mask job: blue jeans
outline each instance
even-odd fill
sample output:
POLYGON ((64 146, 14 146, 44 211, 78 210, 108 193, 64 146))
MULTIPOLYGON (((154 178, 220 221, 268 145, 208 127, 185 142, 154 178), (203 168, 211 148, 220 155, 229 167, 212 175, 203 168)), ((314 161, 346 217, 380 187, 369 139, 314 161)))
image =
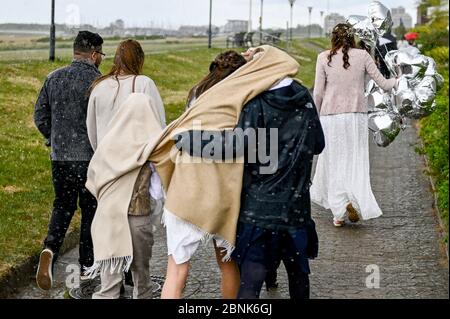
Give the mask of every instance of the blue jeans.
POLYGON ((290 299, 308 299, 310 294, 309 279, 310 268, 306 252, 308 241, 307 229, 300 228, 293 231, 283 230, 276 231, 262 228, 249 224, 239 223, 238 228, 236 249, 233 253, 233 257, 239 265, 241 276, 241 283, 238 295, 239 299, 259 299, 261 289, 268 272, 276 269, 281 260, 285 266, 288 276, 290 299))

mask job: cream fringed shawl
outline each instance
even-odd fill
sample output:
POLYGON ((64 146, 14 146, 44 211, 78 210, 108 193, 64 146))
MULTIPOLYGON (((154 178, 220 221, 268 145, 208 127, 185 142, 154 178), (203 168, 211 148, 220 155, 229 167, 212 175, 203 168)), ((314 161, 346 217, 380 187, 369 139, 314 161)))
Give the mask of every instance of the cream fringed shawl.
POLYGON ((109 130, 98 146, 89 166, 86 187, 98 200, 97 210, 91 228, 94 251, 94 265, 87 270, 87 274, 94 276, 104 267, 111 266, 111 272, 116 271, 128 270, 132 261, 132 244, 128 221, 128 211, 134 186, 140 170, 145 163, 156 144, 165 124, 160 121, 164 116, 154 99, 142 93, 133 93, 126 99, 109 125, 109 130))

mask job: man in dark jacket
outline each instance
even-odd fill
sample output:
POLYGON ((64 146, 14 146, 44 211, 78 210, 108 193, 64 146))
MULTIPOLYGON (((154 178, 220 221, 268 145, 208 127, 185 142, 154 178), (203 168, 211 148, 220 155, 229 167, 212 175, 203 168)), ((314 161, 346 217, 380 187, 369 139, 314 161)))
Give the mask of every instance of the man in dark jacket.
POLYGON ((268 272, 277 269, 280 259, 284 263, 288 273, 290 297, 294 299, 309 298, 309 258, 316 258, 318 250, 318 241, 314 222, 311 217, 311 207, 309 190, 313 156, 322 152, 325 145, 323 132, 313 100, 307 89, 301 84, 286 78, 279 85, 259 95, 245 105, 235 131, 224 131, 220 138, 210 132, 203 132, 202 136, 212 136, 200 142, 201 148, 194 145, 200 141, 193 140, 194 132, 182 133, 178 138, 177 147, 195 156, 226 159, 226 154, 245 154, 245 161, 240 213, 236 246, 233 256, 241 269, 241 284, 238 298, 259 298, 261 289, 268 272), (269 161, 265 158, 261 161, 257 154, 262 147, 274 154, 274 158, 269 161), (234 136, 237 131, 248 132, 252 130, 257 133, 238 137, 234 136), (277 135, 277 142, 273 150, 273 134, 277 135), (249 136, 259 135, 256 141, 251 141, 249 136), (221 154, 215 154, 214 150, 220 150, 221 154), (212 151, 205 154, 204 148, 212 151))
POLYGON ((95 212, 97 203, 95 199, 85 187, 87 169, 93 153, 87 134, 86 117, 89 96, 89 89, 93 81, 101 75, 98 69, 103 57, 102 49, 103 39, 97 34, 82 30, 77 36, 74 43, 74 58, 71 65, 59 69, 49 74, 41 90, 35 106, 34 120, 37 127, 47 141, 47 145, 51 147, 52 176, 55 194, 52 214, 48 229, 48 233, 44 243, 44 249, 41 253, 36 278, 38 286, 42 289, 49 290, 52 286, 53 268, 66 233, 79 202, 82 214, 80 237, 79 262, 82 269, 91 266, 93 262, 93 249, 90 228, 95 212))

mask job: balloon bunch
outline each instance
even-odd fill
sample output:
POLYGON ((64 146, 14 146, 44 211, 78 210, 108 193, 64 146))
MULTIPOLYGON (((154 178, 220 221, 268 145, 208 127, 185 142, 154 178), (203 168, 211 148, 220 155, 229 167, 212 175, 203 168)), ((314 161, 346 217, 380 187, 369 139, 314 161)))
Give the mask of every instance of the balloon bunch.
MULTIPOLYGON (((418 119, 433 113, 436 105, 435 100, 436 93, 443 85, 444 79, 436 70, 436 63, 432 58, 422 55, 417 48, 411 46, 404 49, 389 51, 383 59, 392 75, 399 78, 398 87, 390 92, 383 91, 373 80, 369 82, 366 91, 369 113, 369 128, 372 132, 377 145, 385 147, 391 144, 404 127, 405 118, 418 119)), ((369 17, 357 16, 350 16, 347 22, 352 25, 356 37, 370 48, 376 48, 378 37, 382 36, 391 29, 393 24, 390 10, 378 1, 373 1, 369 6, 369 17)))
POLYGON ((363 41, 365 44, 371 48, 375 48, 379 36, 382 36, 389 31, 393 27, 393 23, 391 15, 390 10, 378 1, 372 1, 369 6, 369 15, 368 17, 356 15, 350 15, 346 22, 353 26, 355 34, 359 40, 363 41))

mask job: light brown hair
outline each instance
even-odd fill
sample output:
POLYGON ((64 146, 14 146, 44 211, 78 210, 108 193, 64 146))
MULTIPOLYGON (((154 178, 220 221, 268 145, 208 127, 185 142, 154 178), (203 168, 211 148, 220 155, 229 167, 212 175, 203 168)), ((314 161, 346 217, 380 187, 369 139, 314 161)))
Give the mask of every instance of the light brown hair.
POLYGON ((229 50, 218 55, 211 63, 209 69, 210 73, 206 76, 196 85, 191 89, 189 93, 187 102, 190 103, 194 97, 196 98, 213 86, 224 79, 230 75, 242 66, 246 64, 247 61, 245 59, 241 54, 233 50, 229 50))
MULTIPOLYGON (((120 89, 120 83, 118 77, 120 75, 138 75, 142 74, 144 64, 145 56, 144 52, 139 42, 134 40, 130 40, 126 40, 120 43, 117 48, 114 59, 114 63, 109 73, 100 77, 94 81, 91 87, 91 91, 101 82, 107 78, 114 77, 118 83, 120 89)), ((118 92, 117 90, 116 97, 117 97, 118 92)))

